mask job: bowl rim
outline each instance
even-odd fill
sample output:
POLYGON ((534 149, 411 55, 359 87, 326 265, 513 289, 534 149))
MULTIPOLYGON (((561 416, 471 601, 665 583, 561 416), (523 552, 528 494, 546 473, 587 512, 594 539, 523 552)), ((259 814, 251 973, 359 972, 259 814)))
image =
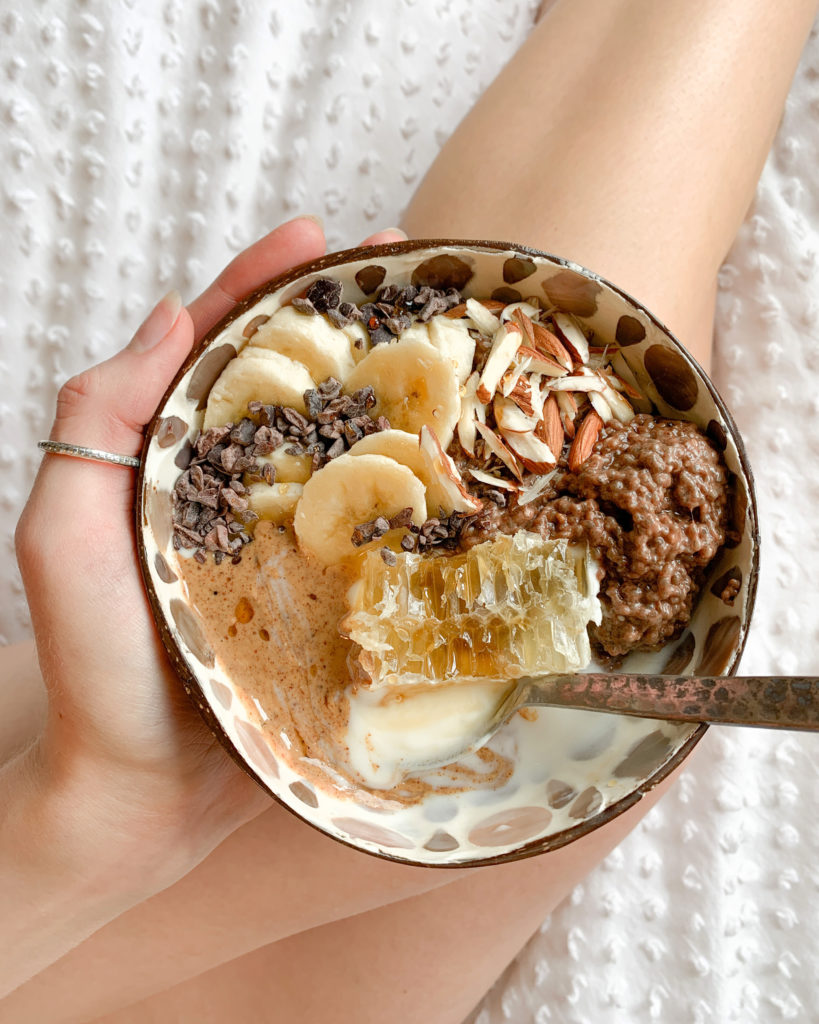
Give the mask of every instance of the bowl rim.
POLYGON ((529 841, 509 851, 489 857, 471 857, 442 864, 432 864, 381 850, 366 849, 352 839, 345 839, 305 816, 270 790, 227 735, 160 610, 143 535, 145 519, 146 464, 149 447, 157 431, 162 409, 199 356, 231 323, 267 295, 309 275, 319 274, 342 264, 395 256, 425 250, 455 249, 514 254, 544 260, 607 287, 648 318, 695 368, 730 431, 742 470, 749 485, 747 513, 750 520, 751 557, 743 627, 735 654, 724 675, 733 674, 741 661, 753 615, 758 582, 760 537, 755 482, 742 436, 721 395, 706 372, 664 323, 637 299, 601 275, 573 261, 527 245, 495 240, 427 238, 406 240, 340 250, 300 264, 264 282, 236 304, 195 344, 160 400, 145 429, 136 483, 135 526, 138 558, 153 618, 166 652, 189 697, 206 724, 235 763, 277 803, 307 825, 336 842, 364 854, 408 866, 436 869, 478 868, 513 862, 560 849, 622 815, 682 764, 707 732, 708 725, 702 722, 669 759, 626 795, 585 820, 546 837, 529 841))

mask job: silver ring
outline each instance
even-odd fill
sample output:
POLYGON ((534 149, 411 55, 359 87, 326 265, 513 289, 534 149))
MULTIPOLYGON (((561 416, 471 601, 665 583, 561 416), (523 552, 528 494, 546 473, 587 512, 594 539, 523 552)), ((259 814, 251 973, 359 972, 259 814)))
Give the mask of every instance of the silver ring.
POLYGON ((43 451, 50 454, 62 455, 94 461, 136 468, 140 467, 140 461, 139 457, 116 454, 105 451, 52 440, 42 440, 38 442, 38 447, 43 451))

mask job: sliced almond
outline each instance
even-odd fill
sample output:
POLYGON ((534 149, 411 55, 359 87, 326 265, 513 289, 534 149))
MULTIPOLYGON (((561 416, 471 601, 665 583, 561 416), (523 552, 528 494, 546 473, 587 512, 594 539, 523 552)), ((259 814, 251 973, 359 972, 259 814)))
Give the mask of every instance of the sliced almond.
POLYGON ((603 420, 594 409, 590 409, 578 428, 568 454, 568 467, 570 471, 575 472, 579 469, 589 456, 596 442, 603 425, 603 420))
MULTIPOLYGON (((614 418, 623 423, 628 423, 633 419, 635 414, 632 407, 625 397, 616 390, 612 386, 607 384, 601 396, 606 402, 611 410, 614 418)), ((609 380, 608 375, 605 380, 609 380)))
POLYGON ((539 420, 525 414, 516 403, 497 394, 493 402, 493 409, 497 425, 501 433, 511 432, 516 433, 525 433, 534 432, 539 420))
POLYGON ((625 391, 636 412, 645 413, 652 413, 652 406, 643 389, 645 382, 630 364, 624 355, 622 349, 613 353, 610 363, 610 369, 625 386, 625 391))
POLYGON ((611 367, 606 367, 604 371, 606 379, 612 388, 629 396, 630 398, 639 400, 644 397, 638 390, 611 369, 611 367))
POLYGON ((575 433, 574 420, 578 411, 578 404, 571 392, 557 391, 555 397, 560 411, 562 424, 565 432, 569 439, 574 439, 575 433))
POLYGON ((605 423, 611 422, 614 417, 611 407, 601 393, 592 391, 588 393, 589 401, 593 408, 605 423))
POLYGON ((522 488, 517 495, 517 506, 519 507, 529 503, 541 494, 545 490, 557 471, 553 470, 544 474, 534 474, 527 478, 522 488))
POLYGON ((483 304, 472 298, 466 299, 466 310, 469 317, 480 332, 488 336, 493 336, 497 331, 501 325, 500 319, 483 304))
POLYGON ((502 321, 513 319, 519 323, 526 334, 526 327, 519 317, 523 316, 530 321, 539 315, 540 311, 530 300, 508 303, 500 315, 502 321))
POLYGON ((602 392, 606 387, 605 383, 598 375, 589 373, 569 375, 554 379, 547 384, 548 388, 553 391, 594 392, 602 392))
POLYGON ((521 351, 519 348, 518 356, 512 366, 503 376, 500 383, 500 391, 506 398, 515 389, 521 377, 530 367, 531 363, 531 359, 525 357, 521 358, 521 351))
POLYGON ((530 316, 526 314, 520 306, 512 312, 512 318, 518 323, 521 328, 526 339, 526 343, 532 348, 536 348, 533 322, 530 316))
MULTIPOLYGON (((498 314, 504 309, 506 304, 498 300, 486 299, 488 300, 477 300, 483 306, 492 313, 498 314)), ((463 302, 444 313, 443 315, 451 319, 457 319, 467 314, 467 303, 463 302)))
MULTIPOLYGON (((544 403, 547 395, 541 388, 542 378, 540 374, 536 373, 529 373, 524 379, 529 387, 529 402, 533 415, 538 419, 542 419, 544 403)), ((513 393, 510 397, 517 401, 516 397, 513 393)), ((528 414, 528 410, 522 406, 524 412, 528 414)), ((518 405, 522 404, 518 401, 518 405)))
POLYGON ((539 406, 543 403, 541 395, 535 396, 532 387, 528 378, 523 375, 517 382, 514 388, 510 391, 508 396, 519 408, 525 415, 534 417, 536 422, 540 418, 539 406), (534 404, 537 400, 538 408, 534 404))
POLYGON ((419 432, 419 446, 429 471, 430 479, 435 484, 429 483, 427 497, 432 499, 434 505, 439 505, 449 512, 478 512, 484 503, 469 493, 465 486, 455 463, 444 451, 434 432, 424 424, 419 432))
POLYGON ((469 467, 469 472, 473 478, 479 482, 498 488, 511 491, 518 491, 520 486, 519 483, 500 476, 495 476, 485 471, 469 467))
POLYGON ((556 458, 559 458, 563 447, 565 434, 556 397, 550 394, 543 406, 543 417, 536 432, 537 436, 546 443, 556 458))
POLYGON ((518 461, 514 454, 496 433, 483 423, 477 422, 476 425, 478 432, 483 439, 487 450, 496 457, 520 480, 521 473, 518 461))
POLYGON ((476 456, 474 448, 477 435, 476 430, 476 421, 485 422, 486 416, 486 406, 477 398, 476 391, 480 375, 475 370, 470 376, 461 390, 461 408, 457 428, 459 442, 466 453, 472 457, 476 456))
POLYGON ((526 345, 522 345, 518 352, 518 358, 528 360, 528 369, 538 373, 552 377, 560 377, 567 375, 567 369, 555 360, 548 356, 543 355, 540 351, 530 348, 526 345))
POLYGON ((501 436, 517 457, 530 472, 541 473, 547 472, 555 465, 556 459, 548 445, 535 436, 534 431, 527 433, 523 433, 501 430, 501 436))
POLYGON ((553 358, 567 370, 571 370, 573 366, 572 358, 569 352, 558 337, 541 324, 533 322, 534 347, 547 356, 553 358))
POLYGON ((589 348, 587 340, 581 329, 570 315, 564 313, 556 312, 551 317, 557 329, 559 337, 574 359, 583 364, 587 363, 589 358, 589 348))
POLYGON ((495 333, 491 347, 478 384, 477 395, 482 402, 487 403, 491 400, 504 373, 509 369, 521 344, 522 334, 519 325, 507 323, 500 326, 495 333))
POLYGON ((582 369, 594 372, 600 372, 607 364, 607 357, 608 349, 603 349, 598 352, 590 350, 590 354, 588 362, 582 369))

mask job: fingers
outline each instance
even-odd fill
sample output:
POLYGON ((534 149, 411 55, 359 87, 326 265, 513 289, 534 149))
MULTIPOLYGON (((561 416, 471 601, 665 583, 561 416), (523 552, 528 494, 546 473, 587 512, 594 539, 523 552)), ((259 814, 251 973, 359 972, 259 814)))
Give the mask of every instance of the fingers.
POLYGON ((200 335, 220 319, 246 294, 271 277, 299 263, 323 254, 325 245, 321 226, 313 218, 299 218, 276 229, 236 258, 186 311, 177 292, 172 292, 161 301, 139 329, 127 347, 111 359, 72 378, 60 392, 52 439, 134 455, 141 448, 143 428, 150 419, 171 380, 191 348, 195 335, 200 335))
MULTIPOLYGON (((172 291, 156 306, 124 351, 69 380, 60 392, 55 422, 50 437, 56 440, 126 455, 136 455, 141 449, 144 429, 178 369, 190 351, 196 337, 200 337, 224 316, 242 298, 269 279, 301 263, 321 256, 325 250, 323 230, 314 218, 302 217, 280 226, 239 255, 188 309, 182 308, 180 295, 172 291)), ((133 486, 133 470, 51 455, 45 458, 35 494, 48 487, 52 494, 76 495, 81 507, 90 507, 93 491, 100 487, 99 496, 129 495, 133 486)), ((390 228, 369 236, 362 245, 389 243, 407 238, 400 229, 390 228)))
POLYGON ((408 236, 401 228, 388 228, 367 237, 361 244, 361 246, 375 245, 407 240, 408 236))
POLYGON ((311 217, 301 217, 282 225, 265 236, 235 258, 206 290, 188 306, 194 325, 195 336, 198 340, 225 315, 241 299, 272 278, 295 266, 323 255, 326 247, 323 230, 318 221, 311 217))

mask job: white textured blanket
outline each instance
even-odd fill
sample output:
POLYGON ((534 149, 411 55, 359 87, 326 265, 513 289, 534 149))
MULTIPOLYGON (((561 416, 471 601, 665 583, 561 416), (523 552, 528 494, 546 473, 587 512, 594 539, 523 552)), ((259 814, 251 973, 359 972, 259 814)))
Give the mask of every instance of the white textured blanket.
MULTIPOLYGON (((398 221, 402 208, 445 137, 529 31, 538 0, 201 0, 141 0, 19 3, 0 0, 0 111, 4 168, 0 190, 0 381, 0 507, 4 556, 0 561, 0 641, 27 636, 26 606, 13 564, 12 531, 40 458, 34 443, 47 433, 57 387, 71 373, 119 348, 158 296, 176 286, 189 298, 240 248, 280 221, 303 211, 323 214, 333 249, 398 221)), ((568 1022, 576 1024, 813 1022, 819 1017, 819 985, 814 967, 819 947, 819 833, 813 801, 819 796, 819 737, 711 730, 676 789, 543 926, 475 1015, 476 1024, 568 1022)), ((746 672, 810 673, 819 670, 819 544, 813 511, 819 500, 819 37, 813 34, 756 200, 721 277, 715 376, 747 440, 762 505, 763 570, 755 620, 743 666, 746 672)))

